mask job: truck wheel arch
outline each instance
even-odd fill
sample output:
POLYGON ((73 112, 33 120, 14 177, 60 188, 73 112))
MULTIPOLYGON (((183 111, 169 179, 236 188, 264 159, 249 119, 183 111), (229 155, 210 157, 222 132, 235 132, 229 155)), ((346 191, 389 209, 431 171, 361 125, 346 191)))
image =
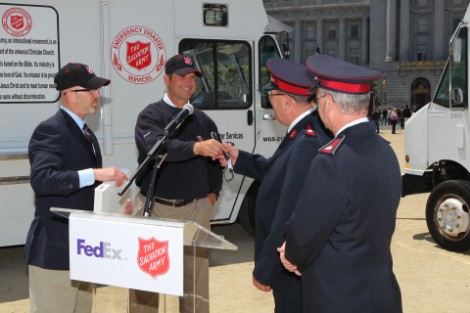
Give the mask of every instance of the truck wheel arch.
POLYGON ((238 218, 243 227, 250 235, 254 235, 256 227, 255 224, 256 200, 258 193, 260 182, 258 181, 253 181, 245 196, 241 205, 240 210, 238 214, 238 218))
POLYGON ((465 180, 448 180, 437 185, 431 192, 426 205, 426 219, 427 225, 432 237, 436 242, 440 246, 448 250, 458 252, 463 252, 470 249, 470 182, 465 180))

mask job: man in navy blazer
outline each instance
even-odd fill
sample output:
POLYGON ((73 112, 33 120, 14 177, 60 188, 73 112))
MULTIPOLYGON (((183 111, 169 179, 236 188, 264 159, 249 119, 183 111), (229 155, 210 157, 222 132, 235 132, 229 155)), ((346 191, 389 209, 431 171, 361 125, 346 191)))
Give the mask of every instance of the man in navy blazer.
POLYGON ((335 134, 335 138, 322 148, 311 164, 304 186, 291 218, 286 226, 286 242, 280 250, 280 257, 287 269, 302 275, 303 313, 402 313, 400 290, 393 271, 390 247, 396 219, 396 213, 401 194, 401 178, 399 166, 396 156, 389 144, 376 131, 374 122, 367 117, 372 81, 383 76, 380 72, 361 67, 326 55, 316 55, 307 58, 307 68, 315 74, 317 86, 318 111, 327 128, 335 134))
POLYGON ((94 188, 103 181, 115 181, 119 187, 127 177, 124 173, 114 167, 102 168, 102 160, 100 148, 96 137, 86 124, 85 117, 95 112, 99 105, 100 94, 98 89, 109 84, 110 80, 96 76, 87 65, 75 63, 68 63, 58 72, 54 81, 61 97, 61 106, 57 113, 39 124, 34 131, 30 140, 28 153, 31 167, 31 185, 35 194, 35 214, 27 236, 25 248, 25 259, 28 264, 30 300, 31 312, 91 312, 91 284, 69 280, 69 262, 68 221, 50 212, 51 207, 71 208, 92 211, 94 206, 94 188))
POLYGON ((268 60, 267 67, 271 74, 271 83, 265 87, 277 118, 280 123, 288 127, 287 135, 282 141, 272 157, 268 158, 243 151, 239 151, 235 148, 227 145, 227 149, 234 163, 234 169, 237 173, 251 177, 261 182, 256 202, 255 222, 256 227, 255 238, 255 266, 253 272, 253 283, 259 290, 273 292, 276 313, 302 313, 301 286, 300 278, 284 269, 279 259, 277 248, 283 243, 286 223, 289 219, 297 199, 298 194, 303 186, 308 166, 320 147, 331 139, 329 134, 318 117, 315 104, 312 100, 313 96, 309 93, 314 77, 305 66, 290 60, 274 58, 268 60))

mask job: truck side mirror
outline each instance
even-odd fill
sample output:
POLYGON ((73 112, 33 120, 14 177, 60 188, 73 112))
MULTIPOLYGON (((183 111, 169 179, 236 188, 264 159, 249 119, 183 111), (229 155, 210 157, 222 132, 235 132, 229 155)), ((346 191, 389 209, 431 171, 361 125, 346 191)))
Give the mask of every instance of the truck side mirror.
POLYGON ((451 43, 451 53, 453 62, 457 63, 461 62, 462 43, 462 39, 458 38, 454 38, 451 43))

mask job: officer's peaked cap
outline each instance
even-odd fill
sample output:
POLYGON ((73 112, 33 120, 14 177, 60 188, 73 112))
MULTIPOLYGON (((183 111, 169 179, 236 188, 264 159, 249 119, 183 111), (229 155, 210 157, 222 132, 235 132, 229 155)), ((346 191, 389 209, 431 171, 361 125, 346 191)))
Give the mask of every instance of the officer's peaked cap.
POLYGON ((282 92, 294 95, 306 96, 310 96, 309 89, 313 86, 314 74, 309 71, 305 65, 296 62, 288 59, 274 58, 270 58, 266 64, 267 68, 271 74, 271 82, 264 86, 263 89, 268 90, 278 90, 282 92))
POLYGON ((319 87, 338 92, 350 94, 366 94, 370 92, 372 83, 374 80, 384 77, 383 73, 353 64, 336 58, 331 56, 318 54, 308 57, 306 64, 307 68, 315 75, 315 87, 319 87))

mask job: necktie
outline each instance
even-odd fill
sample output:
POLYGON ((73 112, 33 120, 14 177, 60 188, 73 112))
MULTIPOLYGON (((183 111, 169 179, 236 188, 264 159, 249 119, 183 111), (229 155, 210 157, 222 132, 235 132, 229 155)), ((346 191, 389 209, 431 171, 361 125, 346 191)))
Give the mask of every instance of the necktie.
POLYGON ((84 134, 90 145, 90 146, 94 152, 94 150, 93 141, 91 131, 87 125, 88 124, 84 124, 83 128, 82 129, 84 134))

